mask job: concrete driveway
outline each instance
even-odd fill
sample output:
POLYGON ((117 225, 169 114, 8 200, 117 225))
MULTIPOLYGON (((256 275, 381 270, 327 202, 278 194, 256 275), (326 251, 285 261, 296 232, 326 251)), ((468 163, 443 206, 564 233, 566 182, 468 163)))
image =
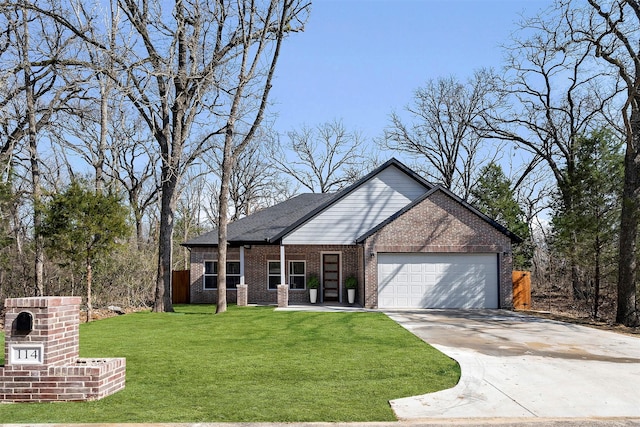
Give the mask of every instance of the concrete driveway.
POLYGON ((394 400, 390 404, 400 420, 413 420, 429 418, 517 417, 572 418, 597 417, 640 417, 640 338, 505 311, 413 310, 385 312, 388 316, 422 339, 457 361, 462 371, 460 382, 452 389, 425 395, 394 400))

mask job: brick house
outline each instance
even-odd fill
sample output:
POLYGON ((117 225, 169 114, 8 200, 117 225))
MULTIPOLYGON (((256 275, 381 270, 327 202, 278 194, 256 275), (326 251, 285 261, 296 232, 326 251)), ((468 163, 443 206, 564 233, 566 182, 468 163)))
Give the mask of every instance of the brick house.
MULTIPOLYGON (((319 302, 346 302, 345 278, 352 276, 357 278, 356 303, 369 308, 510 308, 512 304, 512 245, 521 239, 444 188, 430 183, 395 159, 391 159, 353 185, 335 194, 304 194, 231 223, 228 228, 227 284, 228 302, 236 302, 236 285, 246 283, 249 303, 276 303, 278 284, 289 284, 288 303, 308 303, 309 294, 306 284, 312 274, 320 279, 319 302)), ((191 252, 190 302, 195 303, 215 303, 217 299, 217 229, 183 243, 191 252)))

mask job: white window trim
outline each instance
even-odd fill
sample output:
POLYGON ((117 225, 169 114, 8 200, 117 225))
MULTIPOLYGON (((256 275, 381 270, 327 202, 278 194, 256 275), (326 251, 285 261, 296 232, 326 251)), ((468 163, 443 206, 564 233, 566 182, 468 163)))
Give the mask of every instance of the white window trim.
MULTIPOLYGON (((276 275, 274 274, 270 274, 269 271, 269 263, 276 262, 281 264, 281 270, 282 268, 282 264, 280 260, 278 259, 273 259, 271 260, 267 260, 267 267, 266 265, 267 273, 267 281, 266 286, 268 291, 272 291, 273 292, 277 291, 277 287, 273 289, 269 287, 269 278, 272 277, 276 277, 276 275)), ((281 273, 278 273, 277 276, 280 280, 281 276, 281 273)))
MULTIPOLYGON (((217 260, 204 260, 203 262, 202 289, 205 291, 218 291, 217 285, 215 288, 206 288, 206 277, 218 276, 215 274, 206 274, 206 263, 209 262, 217 263, 217 260)), ((232 259, 228 259, 226 263, 232 262, 236 262, 240 263, 241 267, 243 266, 240 260, 232 259)), ((243 275, 241 270, 240 274, 230 274, 232 275, 227 274, 227 276, 237 276, 242 279, 243 275)), ((227 288, 227 291, 236 291, 236 288, 227 288)))
POLYGON ((287 266, 288 267, 287 272, 288 276, 287 278, 287 282, 289 286, 289 290, 294 291, 304 291, 308 288, 306 287, 307 283, 306 277, 307 273, 307 264, 306 260, 289 260, 287 266), (298 263, 304 263, 304 274, 291 274, 291 266, 293 262, 298 263), (292 283, 291 282, 291 277, 300 277, 302 276, 304 280, 304 288, 291 288, 292 283))

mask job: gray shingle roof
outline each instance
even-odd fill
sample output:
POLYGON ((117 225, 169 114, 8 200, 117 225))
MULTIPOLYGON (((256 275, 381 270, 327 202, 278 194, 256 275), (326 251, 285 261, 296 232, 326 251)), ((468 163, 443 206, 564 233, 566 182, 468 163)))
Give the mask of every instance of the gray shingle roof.
MULTIPOLYGON (((337 193, 326 194, 308 193, 303 194, 230 223, 227 230, 229 243, 247 244, 251 243, 270 242, 272 238, 278 235, 287 228, 318 208, 329 202, 335 197, 337 193)), ((187 247, 218 245, 218 230, 216 229, 208 233, 203 234, 182 244, 187 247)))
MULTIPOLYGON (((497 229, 508 236, 515 243, 520 242, 522 239, 507 229, 443 187, 435 186, 395 159, 391 159, 352 185, 336 193, 324 194, 311 193, 303 194, 228 224, 228 242, 232 244, 245 244, 276 243, 287 234, 322 210, 344 197, 387 167, 394 165, 430 190, 395 214, 356 240, 361 243, 370 235, 437 191, 441 191, 453 198, 497 229)), ((218 242, 217 229, 197 237, 181 244, 186 247, 207 246, 215 246, 218 242)))

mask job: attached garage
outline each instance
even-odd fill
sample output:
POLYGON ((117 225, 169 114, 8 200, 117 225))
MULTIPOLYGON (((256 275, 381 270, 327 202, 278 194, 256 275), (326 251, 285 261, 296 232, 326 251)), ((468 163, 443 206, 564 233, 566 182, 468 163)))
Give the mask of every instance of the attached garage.
POLYGON ((378 253, 378 308, 499 308, 498 254, 492 253, 378 253))

